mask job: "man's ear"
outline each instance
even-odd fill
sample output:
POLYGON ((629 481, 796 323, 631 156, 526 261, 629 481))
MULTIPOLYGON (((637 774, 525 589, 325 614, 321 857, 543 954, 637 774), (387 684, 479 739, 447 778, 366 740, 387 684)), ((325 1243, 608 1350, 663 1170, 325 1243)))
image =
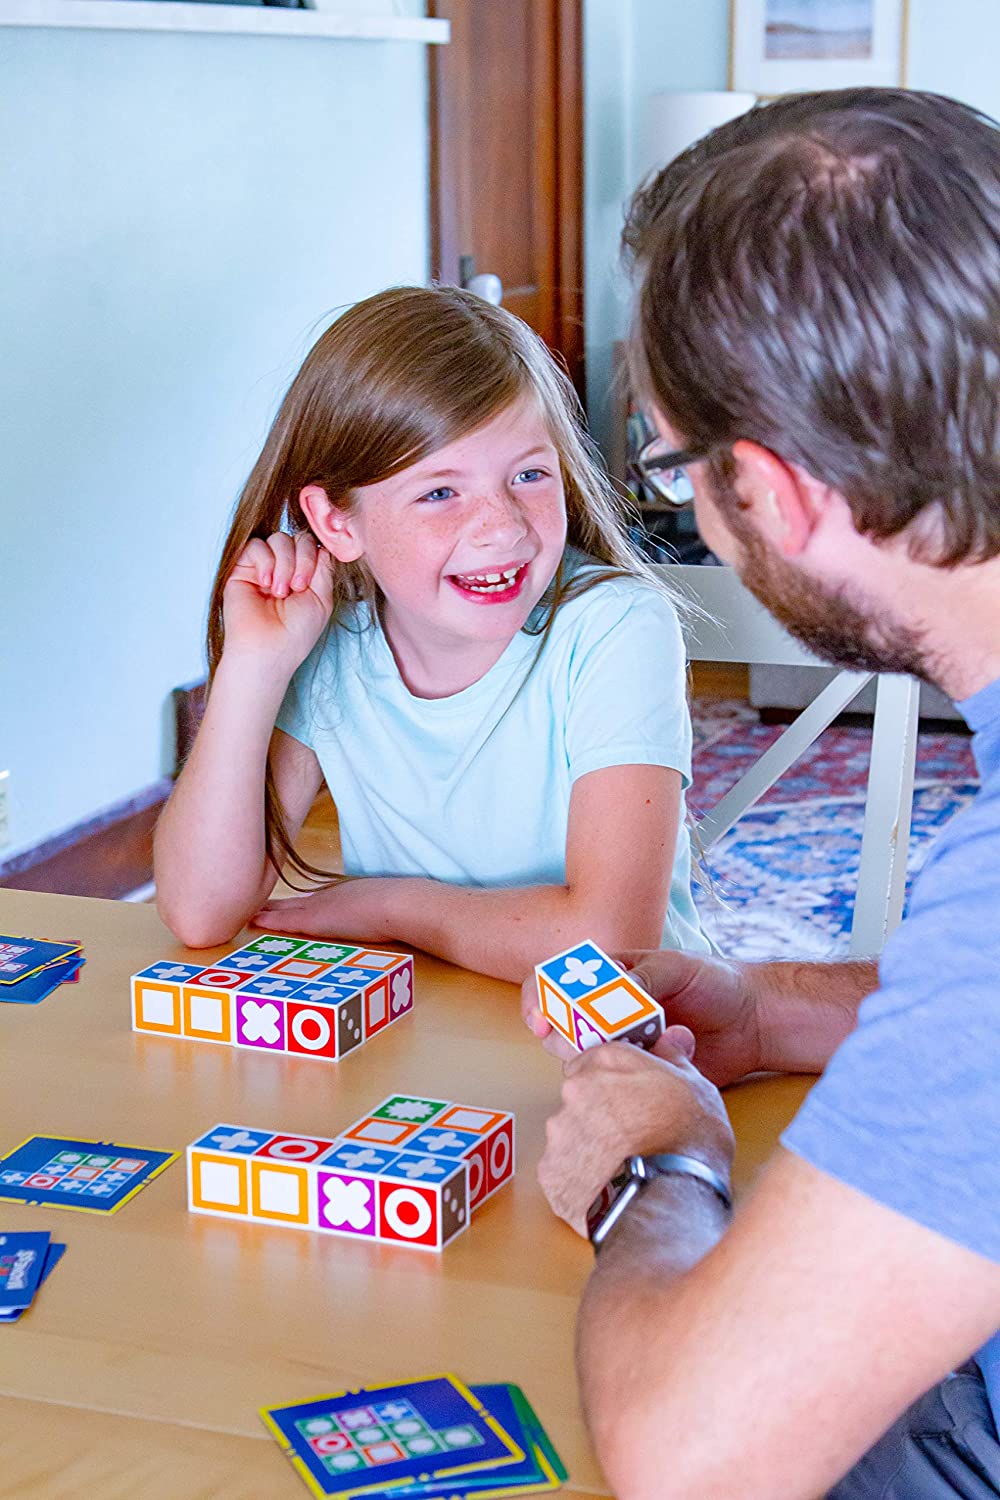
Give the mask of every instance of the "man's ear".
POLYGON ((800 470, 786 463, 769 449, 750 441, 740 440, 733 445, 733 456, 739 467, 737 486, 745 514, 753 520, 754 528, 785 556, 793 557, 802 553, 810 541, 819 519, 817 506, 819 486, 800 470))
POLYGON ((364 548, 355 528, 355 513, 343 510, 331 503, 325 490, 319 485, 308 485, 299 492, 299 502, 312 530, 320 544, 337 560, 345 563, 355 561, 363 555, 364 548))

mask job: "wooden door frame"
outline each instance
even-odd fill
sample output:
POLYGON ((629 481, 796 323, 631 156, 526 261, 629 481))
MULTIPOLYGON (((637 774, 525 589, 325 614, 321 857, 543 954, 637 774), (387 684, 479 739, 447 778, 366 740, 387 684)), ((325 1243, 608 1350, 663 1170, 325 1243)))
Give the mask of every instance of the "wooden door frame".
MULTIPOLYGON (((536 57, 544 57, 554 108, 552 118, 535 132, 544 188, 554 197, 556 242, 554 259, 556 274, 554 321, 557 332, 557 347, 582 398, 584 390, 583 198, 583 105, 582 0, 553 0, 557 33, 553 47, 545 17, 538 17, 536 57)), ((449 132, 448 102, 441 88, 439 73, 444 49, 429 48, 429 125, 430 159, 429 204, 432 278, 453 283, 458 280, 458 258, 461 251, 455 227, 462 217, 444 211, 443 186, 448 170, 443 143, 449 132)), ((447 0, 428 0, 427 16, 447 15, 447 0)))

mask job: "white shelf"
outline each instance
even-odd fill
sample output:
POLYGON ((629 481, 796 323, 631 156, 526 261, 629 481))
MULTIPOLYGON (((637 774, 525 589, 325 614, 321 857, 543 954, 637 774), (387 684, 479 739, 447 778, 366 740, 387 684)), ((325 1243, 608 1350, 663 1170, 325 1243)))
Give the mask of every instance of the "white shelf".
POLYGON ((449 40, 449 22, 444 20, 370 15, 322 10, 299 10, 251 5, 187 3, 182 0, 0 0, 0 26, 291 36, 313 38, 380 41, 402 40, 441 45, 449 40))

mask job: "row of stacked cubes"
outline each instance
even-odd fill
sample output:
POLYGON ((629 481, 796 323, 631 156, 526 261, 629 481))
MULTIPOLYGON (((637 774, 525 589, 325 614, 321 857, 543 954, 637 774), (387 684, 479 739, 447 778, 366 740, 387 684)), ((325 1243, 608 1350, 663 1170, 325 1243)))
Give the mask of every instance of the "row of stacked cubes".
POLYGON ((333 1139, 297 1136, 220 1123, 187 1148, 189 1207, 194 1212, 257 1220, 325 1233, 440 1250, 467 1227, 472 1213, 515 1174, 514 1116, 508 1112, 408 1095, 392 1095, 333 1139))
POLYGON ((339 1059, 408 1013, 413 1005, 413 959, 408 955, 325 941, 311 941, 266 935, 224 956, 210 968, 161 959, 132 976, 132 1026, 138 1032, 319 1058, 329 1061, 339 1059))

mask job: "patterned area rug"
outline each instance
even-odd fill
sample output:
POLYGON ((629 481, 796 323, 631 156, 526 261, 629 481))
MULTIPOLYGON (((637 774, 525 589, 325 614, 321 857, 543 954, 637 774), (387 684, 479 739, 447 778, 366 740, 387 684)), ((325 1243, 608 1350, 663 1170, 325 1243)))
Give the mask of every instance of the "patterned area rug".
MULTIPOLYGON (((847 954, 861 845, 871 732, 867 728, 829 728, 759 803, 731 829, 704 860, 708 873, 694 893, 706 928, 726 955, 744 958, 828 958, 847 954)), ((700 700, 694 703, 694 780, 687 799, 694 820, 710 809, 782 733, 782 726, 760 726, 755 710, 738 702, 700 700)), ((908 889, 941 828, 970 802, 978 786, 969 737, 952 733, 921 733, 918 743, 915 792, 908 862, 908 889)))

